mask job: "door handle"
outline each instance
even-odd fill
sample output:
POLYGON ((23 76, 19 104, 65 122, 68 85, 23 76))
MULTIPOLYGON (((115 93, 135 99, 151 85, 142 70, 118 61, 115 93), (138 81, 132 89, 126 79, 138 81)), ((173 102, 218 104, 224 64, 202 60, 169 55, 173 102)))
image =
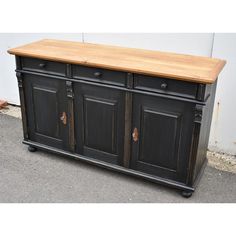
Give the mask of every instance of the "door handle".
POLYGON ((161 85, 161 89, 167 89, 168 85, 167 83, 162 83, 161 85))
POLYGON ((135 142, 137 142, 139 137, 138 129, 135 127, 132 134, 133 140, 135 142))
POLYGON ((40 63, 39 66, 40 69, 44 69, 46 66, 46 64, 44 63, 40 63))
POLYGON ((102 73, 100 72, 95 72, 94 75, 96 78, 100 78, 102 75, 102 73))
POLYGON ((60 119, 65 126, 67 123, 67 117, 66 112, 63 112, 60 118, 60 119))

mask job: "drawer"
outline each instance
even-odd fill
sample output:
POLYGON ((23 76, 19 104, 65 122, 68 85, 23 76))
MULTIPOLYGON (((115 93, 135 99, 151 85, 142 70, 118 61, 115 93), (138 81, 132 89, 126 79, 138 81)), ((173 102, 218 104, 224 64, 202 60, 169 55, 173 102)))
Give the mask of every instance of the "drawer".
POLYGON ((66 74, 66 65, 62 63, 58 62, 49 61, 41 59, 29 58, 22 58, 21 62, 22 66, 22 69, 25 70, 37 72, 52 74, 63 76, 67 75, 66 74))
POLYGON ((134 74, 134 87, 135 89, 147 91, 161 93, 171 95, 195 99, 197 95, 198 85, 195 83, 188 82, 177 80, 158 77, 145 76, 136 74, 135 76, 134 74))
POLYGON ((109 70, 105 69, 89 67, 77 65, 72 65, 72 77, 78 79, 86 80, 94 82, 98 82, 106 84, 116 85, 118 86, 125 87, 126 85, 126 81, 127 73, 123 72, 109 70))

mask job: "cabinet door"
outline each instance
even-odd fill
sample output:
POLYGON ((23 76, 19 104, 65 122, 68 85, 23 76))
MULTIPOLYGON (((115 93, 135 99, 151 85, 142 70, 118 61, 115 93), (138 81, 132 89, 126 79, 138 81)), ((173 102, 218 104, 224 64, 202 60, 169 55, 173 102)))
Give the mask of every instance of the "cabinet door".
POLYGON ((193 105, 190 103, 174 100, 156 97, 141 95, 134 95, 133 108, 133 138, 132 151, 131 168, 142 171, 149 174, 184 182, 187 174, 187 169, 193 126, 193 105))
POLYGON ((67 105, 66 88, 65 81, 57 79, 36 75, 24 74, 24 88, 27 113, 28 125, 29 139, 33 141, 48 145, 53 147, 66 149, 68 145, 67 105))
POLYGON ((114 89, 104 88, 97 86, 78 83, 74 83, 75 103, 75 116, 76 150, 80 154, 101 160, 107 162, 115 164, 121 164, 123 155, 124 133, 124 93, 114 89))

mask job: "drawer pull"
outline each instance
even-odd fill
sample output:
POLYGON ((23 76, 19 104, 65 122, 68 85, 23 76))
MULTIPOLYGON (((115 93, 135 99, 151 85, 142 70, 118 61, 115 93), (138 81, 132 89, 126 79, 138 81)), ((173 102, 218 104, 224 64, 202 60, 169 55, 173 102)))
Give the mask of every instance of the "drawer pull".
POLYGON ((100 78, 102 75, 102 73, 100 72, 95 72, 94 75, 95 77, 100 78))
POLYGON ((44 69, 46 66, 46 64, 44 63, 40 63, 39 66, 40 69, 44 69))
POLYGON ((134 128, 132 135, 134 143, 135 142, 137 142, 139 137, 138 130, 137 128, 134 128))
POLYGON ((167 83, 162 83, 161 86, 162 89, 167 89, 168 86, 167 83))
POLYGON ((65 126, 67 123, 67 117, 65 112, 63 112, 61 117, 60 118, 60 119, 65 126))

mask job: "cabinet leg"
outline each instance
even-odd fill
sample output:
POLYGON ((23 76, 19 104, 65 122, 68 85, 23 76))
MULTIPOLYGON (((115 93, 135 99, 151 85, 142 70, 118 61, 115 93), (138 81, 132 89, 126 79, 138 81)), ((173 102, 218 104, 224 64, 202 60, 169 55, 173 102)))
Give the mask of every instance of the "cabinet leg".
POLYGON ((188 190, 183 190, 185 191, 181 191, 183 192, 181 193, 183 197, 187 198, 191 197, 193 192, 188 190))
POLYGON ((30 145, 28 147, 28 151, 32 152, 36 152, 37 150, 37 148, 30 145))

